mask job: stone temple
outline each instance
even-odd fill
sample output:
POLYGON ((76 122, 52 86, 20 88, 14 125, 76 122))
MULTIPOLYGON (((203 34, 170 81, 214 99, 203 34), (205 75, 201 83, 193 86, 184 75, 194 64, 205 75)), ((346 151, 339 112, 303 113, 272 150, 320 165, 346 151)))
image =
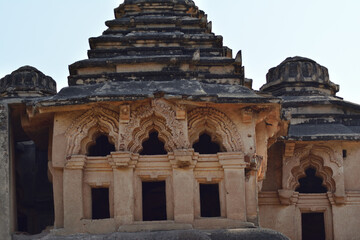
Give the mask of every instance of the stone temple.
POLYGON ((91 38, 88 58, 69 65, 68 86, 57 93, 55 80, 32 67, 25 66, 0 79, 0 239, 11 239, 21 233, 33 235, 46 231, 55 238, 62 239, 71 234, 130 234, 134 232, 166 234, 165 230, 186 236, 200 234, 203 239, 224 239, 242 233, 250 239, 261 236, 265 239, 360 239, 360 106, 336 96, 340 87, 330 81, 328 70, 314 61, 303 57, 288 58, 268 72, 265 85, 258 91, 252 90, 252 80, 245 78, 241 52, 233 55, 231 50, 223 45, 222 37, 214 34, 205 14, 190 0, 126 0, 115 11, 115 19, 105 23, 107 27, 102 36, 91 38))

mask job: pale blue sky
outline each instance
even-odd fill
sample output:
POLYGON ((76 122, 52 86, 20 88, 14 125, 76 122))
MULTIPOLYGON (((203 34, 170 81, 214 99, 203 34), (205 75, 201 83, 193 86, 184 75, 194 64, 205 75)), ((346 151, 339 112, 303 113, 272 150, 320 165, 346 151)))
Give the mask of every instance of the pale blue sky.
MULTIPOLYGON (((213 22, 213 33, 224 36, 224 44, 233 50, 234 56, 238 50, 242 50, 246 77, 254 79, 254 88, 257 89, 266 82, 265 76, 269 68, 276 66, 288 56, 302 56, 311 58, 329 69, 331 80, 340 85, 341 92, 337 95, 349 100, 360 104, 360 76, 359 71, 360 59, 360 0, 354 0, 243 0, 195 0, 196 4, 208 14, 208 19, 213 22)), ((106 29, 104 22, 114 18, 112 10, 124 1, 122 0, 0 0, 0 78, 24 65, 31 65, 55 79, 58 85, 58 90, 67 85, 68 65, 76 61, 87 58, 88 38, 98 36, 106 29)))

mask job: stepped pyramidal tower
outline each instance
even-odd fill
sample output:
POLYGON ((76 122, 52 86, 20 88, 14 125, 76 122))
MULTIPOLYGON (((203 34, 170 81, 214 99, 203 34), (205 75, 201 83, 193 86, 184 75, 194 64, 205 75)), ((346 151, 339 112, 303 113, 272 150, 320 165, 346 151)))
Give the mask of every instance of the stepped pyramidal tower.
POLYGON ((0 157, 0 213, 0 239, 17 239, 19 232, 30 233, 33 240, 48 226, 48 235, 56 240, 72 234, 110 234, 114 237, 151 239, 155 237, 187 239, 221 239, 228 237, 247 239, 352 239, 359 234, 360 194, 360 181, 355 174, 359 172, 360 106, 346 101, 336 96, 340 87, 330 81, 328 70, 311 59, 300 57, 288 58, 278 66, 269 70, 265 85, 258 91, 252 90, 252 80, 246 78, 241 55, 224 46, 222 37, 214 34, 206 15, 190 0, 125 0, 115 11, 115 19, 106 22, 107 28, 100 37, 89 38, 90 48, 87 59, 69 65, 68 86, 57 93, 55 81, 35 68, 28 66, 22 67, 0 80, 0 147, 3 153, 0 157))

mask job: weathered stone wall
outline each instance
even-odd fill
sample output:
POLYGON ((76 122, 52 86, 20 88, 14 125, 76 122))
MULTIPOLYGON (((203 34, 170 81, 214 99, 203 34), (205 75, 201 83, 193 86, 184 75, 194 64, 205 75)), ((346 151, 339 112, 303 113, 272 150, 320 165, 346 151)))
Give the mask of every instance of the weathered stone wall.
POLYGON ((286 206, 278 204, 280 205, 259 205, 260 222, 260 226, 266 228, 272 229, 278 231, 282 233, 291 239, 296 240, 295 225, 296 225, 294 216, 295 212, 295 205, 286 206))
POLYGON ((347 143, 343 145, 343 149, 347 151, 347 155, 344 159, 344 173, 345 187, 346 191, 360 191, 360 178, 358 177, 357 177, 360 171, 360 158, 359 160, 360 152, 360 145, 357 141, 356 143, 347 143))
POLYGON ((11 217, 10 218, 11 213, 10 192, 10 180, 9 147, 9 133, 8 108, 7 104, 0 103, 0 239, 4 240, 11 239, 10 235, 11 217))

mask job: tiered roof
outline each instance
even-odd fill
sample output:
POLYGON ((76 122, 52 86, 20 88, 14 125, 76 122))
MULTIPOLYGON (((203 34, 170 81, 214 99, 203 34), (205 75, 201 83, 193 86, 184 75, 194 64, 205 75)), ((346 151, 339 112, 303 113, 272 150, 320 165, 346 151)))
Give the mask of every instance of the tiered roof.
POLYGON ((251 80, 244 79, 241 51, 233 58, 231 49, 224 47, 222 37, 214 34, 211 29, 211 22, 208 22, 207 17, 191 0, 125 0, 115 11, 115 19, 105 22, 108 28, 100 37, 90 38, 90 49, 88 53, 89 58, 75 63, 69 66, 70 74, 68 78, 69 87, 63 89, 54 97, 44 100, 40 104, 44 106, 70 104, 80 104, 98 101, 112 101, 135 100, 161 96, 168 98, 179 98, 194 101, 260 103, 270 103, 279 102, 278 98, 269 95, 265 97, 254 92, 251 88, 251 80))
POLYGON ((116 19, 105 22, 108 28, 100 37, 90 38, 90 49, 88 53, 89 59, 80 61, 70 65, 69 86, 107 82, 132 81, 150 81, 191 80, 207 83, 215 83, 244 85, 244 70, 242 66, 241 53, 239 52, 236 58, 232 59, 232 51, 228 48, 223 46, 223 38, 211 33, 211 22, 208 22, 206 15, 196 7, 193 1, 183 0, 164 0, 160 1, 134 0, 127 0, 114 11, 116 19))

